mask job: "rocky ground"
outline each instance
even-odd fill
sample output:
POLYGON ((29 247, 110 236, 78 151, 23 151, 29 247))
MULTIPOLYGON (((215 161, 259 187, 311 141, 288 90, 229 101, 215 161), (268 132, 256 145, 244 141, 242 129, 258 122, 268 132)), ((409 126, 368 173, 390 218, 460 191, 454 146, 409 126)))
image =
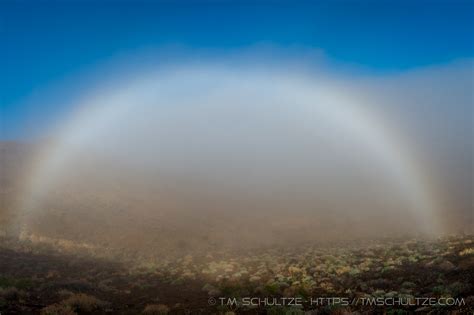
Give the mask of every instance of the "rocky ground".
POLYGON ((135 314, 241 314, 370 314, 375 313, 402 314, 415 312, 436 314, 453 313, 474 313, 474 237, 465 235, 434 240, 408 239, 388 239, 376 241, 356 241, 327 244, 304 244, 291 248, 276 248, 237 252, 224 250, 204 253, 195 253, 176 258, 148 257, 125 253, 112 260, 94 253, 68 250, 63 242, 38 243, 26 238, 21 240, 3 237, 0 241, 0 314, 7 314, 135 314))

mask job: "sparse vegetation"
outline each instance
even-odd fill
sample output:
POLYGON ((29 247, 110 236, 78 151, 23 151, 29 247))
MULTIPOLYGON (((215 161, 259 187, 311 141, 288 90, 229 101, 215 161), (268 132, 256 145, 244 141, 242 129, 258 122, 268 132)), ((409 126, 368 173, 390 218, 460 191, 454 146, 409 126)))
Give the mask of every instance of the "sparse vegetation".
POLYGON ((168 306, 162 304, 154 305, 156 304, 151 304, 146 306, 143 312, 143 314, 150 315, 164 315, 168 314, 170 310, 168 306))
POLYGON ((73 294, 63 301, 61 303, 72 308, 73 309, 78 311, 89 312, 99 309, 103 308, 107 303, 96 298, 96 297, 86 294, 81 293, 77 294, 73 294))
POLYGON ((474 248, 467 248, 463 250, 458 254, 461 256, 470 255, 474 255, 474 248))
POLYGON ((54 304, 46 307, 41 310, 40 314, 43 315, 77 315, 77 313, 68 305, 58 304, 54 304))
POLYGON ((398 314, 406 312, 444 312, 450 310, 465 312, 474 311, 474 258, 471 252, 473 236, 460 236, 433 240, 392 240, 343 242, 324 245, 306 244, 296 247, 271 248, 236 252, 220 250, 206 252, 201 255, 190 254, 180 257, 139 257, 126 253, 114 260, 101 259, 85 254, 67 254, 55 251, 53 247, 38 247, 33 243, 3 239, 0 248, 0 269, 2 273, 0 280, 0 310, 6 313, 25 312, 45 315, 102 313, 187 314, 194 312, 224 314, 253 314, 257 313, 276 314, 300 314, 318 311, 333 314, 343 314, 357 311, 361 312, 384 311, 388 314, 398 314), (330 305, 311 305, 307 300, 314 297, 377 298, 405 298, 408 302, 420 297, 442 298, 463 298, 463 304, 459 306, 439 305, 422 306, 416 305, 386 307, 336 304, 330 305), (217 303, 210 306, 208 299, 221 297, 228 298, 258 297, 269 298, 298 297, 305 301, 301 307, 288 307, 282 306, 258 307, 239 304, 231 307, 217 303))

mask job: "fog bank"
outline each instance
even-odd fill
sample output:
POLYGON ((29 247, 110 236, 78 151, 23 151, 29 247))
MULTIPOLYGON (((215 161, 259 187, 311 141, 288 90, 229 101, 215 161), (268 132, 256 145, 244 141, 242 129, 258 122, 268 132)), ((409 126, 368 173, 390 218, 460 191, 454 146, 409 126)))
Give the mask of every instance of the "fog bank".
POLYGON ((394 76, 364 76, 334 75, 327 71, 303 71, 297 69, 218 64, 187 64, 149 71, 116 84, 97 88, 76 104, 77 112, 56 129, 55 135, 35 158, 18 207, 19 219, 16 226, 30 233, 122 248, 146 251, 162 251, 269 245, 321 240, 409 235, 435 235, 446 232, 471 230, 472 226, 472 67, 471 61, 394 76))

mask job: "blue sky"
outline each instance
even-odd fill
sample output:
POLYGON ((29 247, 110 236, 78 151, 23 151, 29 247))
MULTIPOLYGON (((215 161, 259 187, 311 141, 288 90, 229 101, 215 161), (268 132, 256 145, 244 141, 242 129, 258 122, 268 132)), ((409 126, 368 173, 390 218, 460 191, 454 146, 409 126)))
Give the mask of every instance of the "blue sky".
POLYGON ((454 60, 473 57, 474 1, 340 1, 288 2, 268 2, 257 4, 247 1, 179 2, 139 1, 1 1, 0 5, 1 49, 0 48, 2 139, 28 138, 29 124, 40 124, 63 110, 58 103, 41 108, 33 102, 24 102, 33 94, 84 73, 95 71, 115 57, 172 45, 180 45, 190 50, 201 49, 221 51, 241 49, 261 43, 268 43, 281 47, 301 47, 321 50, 328 59, 335 64, 354 66, 376 73, 395 73, 426 66, 448 63, 454 60))

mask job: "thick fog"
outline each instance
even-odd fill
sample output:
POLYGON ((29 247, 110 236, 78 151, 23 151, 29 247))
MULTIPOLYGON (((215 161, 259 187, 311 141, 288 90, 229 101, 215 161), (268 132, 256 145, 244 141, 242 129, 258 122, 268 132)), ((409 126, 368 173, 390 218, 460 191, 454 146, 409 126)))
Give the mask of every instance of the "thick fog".
POLYGON ((223 247, 232 248, 341 239, 411 235, 427 235, 472 230, 472 62, 465 61, 444 66, 395 75, 350 75, 323 70, 302 71, 300 67, 256 66, 252 64, 186 64, 146 71, 139 75, 123 76, 113 84, 94 87, 76 102, 74 114, 52 129, 54 135, 35 157, 19 200, 17 227, 25 233, 148 252, 197 250, 223 247))

